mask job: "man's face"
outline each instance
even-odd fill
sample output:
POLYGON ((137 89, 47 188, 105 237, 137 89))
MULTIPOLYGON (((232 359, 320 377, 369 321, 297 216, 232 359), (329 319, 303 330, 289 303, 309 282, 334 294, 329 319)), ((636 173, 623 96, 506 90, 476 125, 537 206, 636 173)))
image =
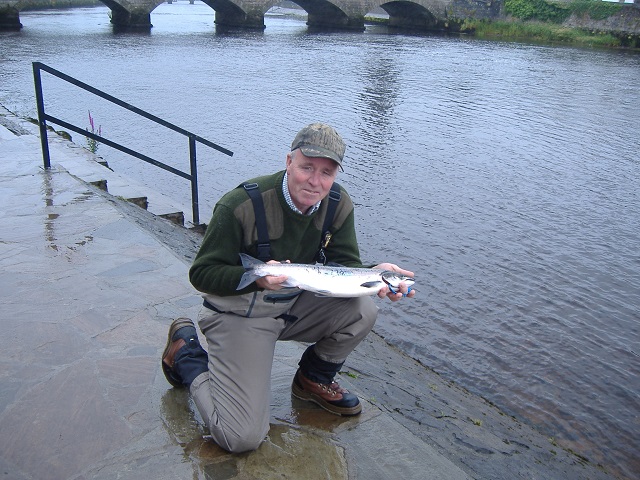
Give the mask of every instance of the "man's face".
POLYGON ((339 165, 334 161, 330 159, 320 157, 316 158, 306 157, 300 150, 296 150, 287 154, 287 162, 286 167, 288 178, 288 188, 293 202, 300 211, 304 213, 311 207, 324 198, 329 192, 331 187, 337 176, 339 165))

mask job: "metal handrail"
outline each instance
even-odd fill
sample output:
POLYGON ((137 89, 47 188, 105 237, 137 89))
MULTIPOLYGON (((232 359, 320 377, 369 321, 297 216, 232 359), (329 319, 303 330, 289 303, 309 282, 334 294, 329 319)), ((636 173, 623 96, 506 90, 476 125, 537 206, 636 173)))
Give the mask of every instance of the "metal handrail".
POLYGON ((40 62, 32 62, 39 124, 44 166, 45 170, 51 168, 46 121, 50 122, 116 149, 191 181, 193 224, 199 226, 199 212, 196 155, 196 141, 229 156, 233 156, 233 152, 212 142, 125 102, 100 90, 48 66, 40 62), (87 130, 45 113, 41 76, 41 69, 63 80, 119 106, 183 135, 189 138, 190 173, 186 173, 129 148, 87 130))

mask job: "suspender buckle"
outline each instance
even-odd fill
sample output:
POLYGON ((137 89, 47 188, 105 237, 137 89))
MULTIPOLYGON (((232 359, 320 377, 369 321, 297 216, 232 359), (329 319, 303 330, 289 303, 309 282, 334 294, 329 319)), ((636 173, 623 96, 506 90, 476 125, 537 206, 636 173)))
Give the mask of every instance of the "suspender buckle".
POLYGON ((326 249, 331 241, 332 235, 330 231, 326 231, 324 235, 323 240, 321 243, 321 247, 322 249, 326 249))

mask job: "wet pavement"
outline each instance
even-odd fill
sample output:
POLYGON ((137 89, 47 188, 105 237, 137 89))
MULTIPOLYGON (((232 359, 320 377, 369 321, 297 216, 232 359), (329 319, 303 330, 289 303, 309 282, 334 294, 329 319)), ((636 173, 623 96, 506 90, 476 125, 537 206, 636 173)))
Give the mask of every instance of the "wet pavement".
POLYGON ((417 479, 524 478, 601 479, 614 478, 581 457, 561 449, 553 441, 388 346, 381 338, 372 333, 347 361, 339 380, 363 399, 363 415, 351 419, 334 416, 290 396, 290 383, 305 344, 293 342, 278 343, 272 377, 272 428, 258 451, 231 456, 212 443, 186 390, 172 389, 161 372, 160 359, 170 322, 179 315, 196 319, 202 301, 187 279, 189 264, 197 247, 197 234, 153 215, 93 186, 88 178, 105 170, 87 151, 52 133, 50 140, 52 169, 44 171, 36 125, 14 117, 0 106, 0 313, 4 352, 0 361, 0 476, 9 479, 417 479))

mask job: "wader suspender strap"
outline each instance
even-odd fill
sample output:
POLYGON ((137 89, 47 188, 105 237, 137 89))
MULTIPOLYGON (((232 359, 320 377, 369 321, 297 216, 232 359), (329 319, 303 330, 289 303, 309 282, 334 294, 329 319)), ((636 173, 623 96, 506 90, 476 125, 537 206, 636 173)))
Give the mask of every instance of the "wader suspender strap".
POLYGON ((336 182, 334 182, 329 193, 329 200, 326 214, 322 230, 322 236, 320 246, 316 256, 316 262, 326 266, 327 261, 325 251, 330 242, 332 234, 331 234, 330 230, 337 207, 338 204, 341 199, 340 185, 336 182))
MULTIPOLYGON (((265 262, 271 260, 270 251, 270 243, 268 233, 265 211, 262 196, 256 183, 244 183, 242 185, 252 201, 253 205, 258 238, 257 249, 258 259, 265 262)), ((334 182, 329 193, 329 201, 325 218, 322 230, 322 237, 319 249, 316 258, 316 262, 326 264, 326 259, 325 250, 331 239, 330 229, 339 202, 341 198, 341 188, 339 184, 334 182)))
POLYGON ((264 205, 262 196, 256 183, 246 183, 242 185, 252 201, 253 205, 258 238, 257 249, 257 255, 260 260, 264 262, 271 260, 270 251, 270 244, 267 225, 264 205))

